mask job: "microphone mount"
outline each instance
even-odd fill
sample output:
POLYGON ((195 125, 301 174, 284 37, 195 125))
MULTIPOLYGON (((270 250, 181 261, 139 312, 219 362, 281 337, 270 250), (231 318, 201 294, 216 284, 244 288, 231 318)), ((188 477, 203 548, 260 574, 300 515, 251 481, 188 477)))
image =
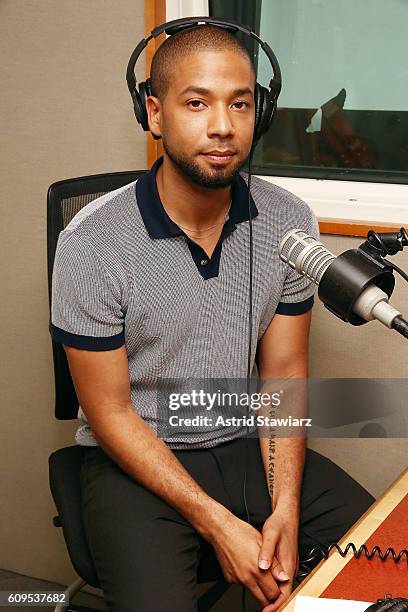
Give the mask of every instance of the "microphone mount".
POLYGON ((375 258, 381 258, 387 255, 394 255, 400 251, 402 251, 404 247, 408 246, 408 234, 404 227, 401 227, 399 232, 377 232, 373 230, 370 230, 367 235, 367 239, 359 248, 371 254, 375 258))
MULTIPOLYGON (((385 259, 385 255, 395 255, 408 245, 408 234, 403 226, 399 232, 376 232, 372 230, 368 232, 366 241, 356 249, 351 249, 343 253, 333 260, 323 276, 319 284, 318 294, 327 309, 341 319, 357 326, 368 322, 354 311, 357 300, 363 291, 374 284, 390 298, 395 286, 394 270, 398 272, 408 282, 408 275, 391 262, 385 259)), ((396 317, 391 326, 408 339, 408 329, 407 322, 401 317, 396 317)))

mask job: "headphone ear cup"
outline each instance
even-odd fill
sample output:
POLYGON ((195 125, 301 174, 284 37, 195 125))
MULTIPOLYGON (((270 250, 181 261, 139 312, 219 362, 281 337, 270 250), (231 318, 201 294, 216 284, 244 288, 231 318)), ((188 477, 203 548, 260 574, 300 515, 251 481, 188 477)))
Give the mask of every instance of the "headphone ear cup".
POLYGON ((268 89, 262 86, 258 83, 256 83, 255 90, 255 125, 253 145, 257 143, 261 136, 266 133, 270 126, 274 115, 275 107, 275 96, 272 95, 268 89))
MULTIPOLYGON (((152 95, 151 82, 149 77, 145 82, 141 82, 139 85, 139 93, 140 104, 141 112, 140 110, 141 121, 139 121, 144 131, 150 131, 148 121, 148 117, 146 105, 146 101, 147 97, 152 95)), ((161 139, 161 136, 157 136, 151 132, 153 139, 157 140, 161 139)))
POLYGON ((277 92, 272 89, 270 90, 266 90, 267 93, 266 96, 265 123, 265 128, 264 126, 265 133, 269 128, 275 115, 277 104, 277 99, 279 95, 279 91, 277 92))
POLYGON ((264 94, 263 87, 256 81, 255 88, 254 96, 255 110, 255 123, 253 141, 253 145, 255 145, 261 136, 260 127, 262 120, 262 116, 264 104, 264 94))
POLYGON ((134 111, 135 116, 139 124, 141 124, 141 119, 142 113, 141 102, 139 93, 137 89, 137 87, 136 87, 130 91, 133 103, 134 111))
POLYGON ((148 95, 147 90, 149 88, 149 84, 145 81, 146 82, 140 82, 139 87, 139 91, 140 113, 140 123, 144 131, 149 131, 147 111, 146 108, 146 100, 148 95))

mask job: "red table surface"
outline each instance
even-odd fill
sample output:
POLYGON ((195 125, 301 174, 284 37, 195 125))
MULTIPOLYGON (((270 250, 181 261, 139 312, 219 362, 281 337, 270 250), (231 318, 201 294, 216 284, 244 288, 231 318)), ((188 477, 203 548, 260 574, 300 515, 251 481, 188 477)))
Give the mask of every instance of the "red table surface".
MULTIPOLYGON (((392 556, 388 556, 387 561, 381 561, 377 554, 369 561, 364 555, 360 559, 352 558, 336 577, 321 594, 320 597, 345 599, 374 602, 379 598, 384 598, 386 593, 390 593, 394 597, 408 597, 408 558, 404 555, 399 563, 395 563, 392 556)), ((365 543, 369 551, 377 544, 384 553, 388 547, 393 547, 397 554, 403 549, 408 549, 408 493, 394 509, 365 543)), ((336 550, 333 554, 337 554, 336 550)))

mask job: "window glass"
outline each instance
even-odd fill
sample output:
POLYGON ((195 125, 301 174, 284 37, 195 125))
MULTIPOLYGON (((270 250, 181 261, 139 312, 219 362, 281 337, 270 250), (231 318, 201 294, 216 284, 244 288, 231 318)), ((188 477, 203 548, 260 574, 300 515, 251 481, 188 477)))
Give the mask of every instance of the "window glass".
MULTIPOLYGON (((261 3, 259 35, 269 43, 277 56, 282 72, 282 89, 278 103, 278 109, 272 127, 259 143, 254 157, 253 171, 260 174, 402 183, 408 183, 408 45, 407 40, 408 0, 292 0, 269 0, 261 3)), ((258 82, 267 87, 272 70, 265 54, 261 51, 257 54, 258 66, 258 82)), ((234 14, 221 13, 223 2, 213 3, 217 16, 236 18, 234 14)))

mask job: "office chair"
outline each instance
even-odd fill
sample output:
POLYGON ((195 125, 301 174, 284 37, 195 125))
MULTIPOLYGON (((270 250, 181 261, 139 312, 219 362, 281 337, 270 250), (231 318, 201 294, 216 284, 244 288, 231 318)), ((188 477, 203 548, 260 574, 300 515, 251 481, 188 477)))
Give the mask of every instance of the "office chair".
MULTIPOLYGON (((53 519, 53 524, 57 527, 62 527, 63 534, 72 564, 79 578, 66 588, 68 602, 86 584, 100 589, 100 584, 87 542, 81 516, 80 471, 84 450, 79 444, 55 450, 49 457, 49 478, 51 491, 58 513, 53 519)), ((59 234, 83 206, 100 196, 135 181, 144 171, 128 171, 95 175, 65 180, 54 183, 50 186, 47 196, 47 251, 49 311, 51 315, 53 265, 59 234)), ((69 420, 77 418, 79 403, 71 376, 67 359, 63 346, 52 339, 55 386, 55 417, 60 420, 69 420)), ((215 566, 213 560, 201 557, 199 561, 197 583, 216 582, 198 600, 198 612, 208 611, 220 598, 230 585, 225 581, 219 566, 215 566)), ((91 608, 70 604, 57 604, 55 612, 89 612, 91 608)))

